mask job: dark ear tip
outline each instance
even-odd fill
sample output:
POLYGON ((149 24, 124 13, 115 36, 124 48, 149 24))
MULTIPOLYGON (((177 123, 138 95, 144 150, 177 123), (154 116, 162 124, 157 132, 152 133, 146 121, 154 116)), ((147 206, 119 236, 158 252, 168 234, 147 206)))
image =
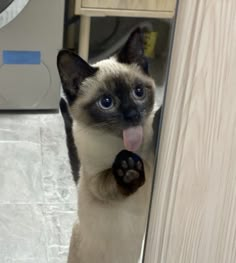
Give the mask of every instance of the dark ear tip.
POLYGON ((76 52, 70 49, 61 49, 60 51, 59 49, 58 56, 66 54, 69 55, 78 55, 75 53, 76 52))
POLYGON ((70 54, 70 51, 66 49, 61 49, 58 53, 57 57, 59 58, 64 55, 66 54, 66 56, 69 52, 70 54))
POLYGON ((131 33, 130 38, 137 37, 141 39, 143 38, 144 34, 144 30, 140 27, 137 28, 131 33))
POLYGON ((66 58, 71 57, 73 56, 73 57, 77 56, 75 57, 79 56, 73 51, 68 49, 62 49, 58 52, 57 59, 57 64, 58 64, 60 63, 62 59, 68 57, 66 58))
POLYGON ((127 45, 131 47, 131 49, 134 45, 137 46, 142 49, 144 48, 145 39, 144 36, 145 31, 144 28, 138 27, 130 34, 130 35, 127 42, 127 45))
POLYGON ((135 29, 134 30, 131 34, 142 34, 143 32, 142 28, 140 27, 138 27, 135 29))
POLYGON ((147 75, 148 73, 148 63, 144 53, 145 43, 145 32, 146 32, 145 28, 137 27, 130 35, 127 41, 121 50, 118 52, 117 57, 118 62, 123 63, 130 64, 134 63, 139 65, 147 75))

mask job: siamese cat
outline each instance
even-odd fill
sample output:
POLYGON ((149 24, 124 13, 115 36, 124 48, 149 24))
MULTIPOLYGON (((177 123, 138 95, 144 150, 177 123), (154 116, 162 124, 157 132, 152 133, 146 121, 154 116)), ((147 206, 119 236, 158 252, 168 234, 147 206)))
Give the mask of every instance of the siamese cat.
MULTIPOLYGON (((71 239, 68 263, 138 263, 146 226, 151 189, 154 161, 154 154, 153 123, 155 112, 154 108, 155 94, 155 83, 148 73, 148 65, 144 53, 144 42, 141 30, 137 29, 132 33, 124 47, 115 56, 90 65, 72 51, 64 50, 59 52, 57 61, 58 69, 66 98, 68 103, 69 112, 66 103, 62 100, 60 105, 65 123, 67 139, 67 144, 74 178, 77 183, 78 195, 78 219, 74 225, 71 239)), ((160 109, 155 117, 158 125, 160 118, 160 109)))

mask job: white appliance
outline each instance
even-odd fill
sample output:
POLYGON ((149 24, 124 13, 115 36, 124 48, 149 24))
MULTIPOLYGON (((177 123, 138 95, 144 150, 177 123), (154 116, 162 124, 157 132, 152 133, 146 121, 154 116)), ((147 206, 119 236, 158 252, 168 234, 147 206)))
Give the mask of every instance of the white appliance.
POLYGON ((57 51, 62 48, 63 32, 64 10, 64 0, 0 0, 0 110, 16 110, 20 109, 24 110, 31 109, 58 109, 60 94, 60 80, 57 72, 56 61, 57 51))

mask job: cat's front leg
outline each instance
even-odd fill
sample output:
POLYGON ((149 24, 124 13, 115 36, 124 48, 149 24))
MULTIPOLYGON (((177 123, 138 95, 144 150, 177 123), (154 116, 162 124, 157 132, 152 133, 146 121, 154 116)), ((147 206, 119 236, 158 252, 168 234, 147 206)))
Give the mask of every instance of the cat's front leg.
POLYGON ((122 194, 127 195, 133 194, 135 192, 145 183, 145 178, 144 167, 142 159, 136 154, 132 152, 126 150, 122 150, 116 157, 112 167, 112 171, 119 189, 120 190, 122 194))

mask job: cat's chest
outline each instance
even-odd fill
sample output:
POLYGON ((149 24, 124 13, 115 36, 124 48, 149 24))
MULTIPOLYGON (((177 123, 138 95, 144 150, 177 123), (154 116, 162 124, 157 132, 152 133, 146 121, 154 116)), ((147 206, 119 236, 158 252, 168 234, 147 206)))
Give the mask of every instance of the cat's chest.
MULTIPOLYGON (((81 124, 75 124, 73 128, 74 137, 82 167, 87 173, 91 174, 98 173, 107 169, 111 168, 116 156, 120 151, 124 149, 123 139, 103 131, 82 127, 81 124)), ((138 153, 143 159, 144 163, 146 160, 149 164, 150 160, 148 152, 151 152, 150 139, 151 135, 148 128, 148 132, 145 132, 146 136, 144 136, 144 145, 138 153)))
POLYGON ((74 127, 74 133, 75 141, 81 163, 84 169, 89 170, 88 172, 96 173, 110 168, 118 152, 120 152, 124 148, 123 144, 122 139, 100 131, 95 129, 93 130, 88 128, 83 130, 80 125, 76 124, 74 127))

